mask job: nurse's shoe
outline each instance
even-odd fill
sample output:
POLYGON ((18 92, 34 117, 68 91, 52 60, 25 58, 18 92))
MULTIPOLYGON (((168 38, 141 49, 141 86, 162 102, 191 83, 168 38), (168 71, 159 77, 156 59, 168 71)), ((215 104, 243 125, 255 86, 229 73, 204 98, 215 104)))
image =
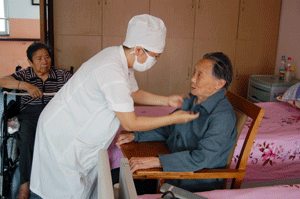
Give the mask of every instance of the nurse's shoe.
POLYGON ((24 182, 26 183, 23 183, 20 187, 18 199, 28 199, 29 197, 30 192, 29 187, 29 182, 24 182))

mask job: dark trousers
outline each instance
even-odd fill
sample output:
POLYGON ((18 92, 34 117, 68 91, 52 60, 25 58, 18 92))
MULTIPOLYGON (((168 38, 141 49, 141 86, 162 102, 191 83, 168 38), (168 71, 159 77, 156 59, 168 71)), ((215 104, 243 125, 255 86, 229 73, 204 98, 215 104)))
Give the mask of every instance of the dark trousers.
POLYGON ((26 182, 30 181, 30 176, 33 156, 34 142, 35 138, 36 128, 39 116, 45 106, 43 105, 36 105, 32 106, 27 106, 18 116, 20 123, 20 128, 18 134, 18 140, 17 145, 19 149, 20 153, 19 169, 20 171, 20 183, 21 185, 26 182))

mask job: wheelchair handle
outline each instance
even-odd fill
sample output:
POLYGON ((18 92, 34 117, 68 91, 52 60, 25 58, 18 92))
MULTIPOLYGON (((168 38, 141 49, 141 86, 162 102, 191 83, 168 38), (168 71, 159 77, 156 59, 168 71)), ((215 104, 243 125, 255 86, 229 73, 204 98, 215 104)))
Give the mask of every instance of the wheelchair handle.
MULTIPOLYGON (((31 95, 28 93, 15 93, 4 91, 3 90, 3 94, 11 95, 22 96, 31 95)), ((53 96, 57 93, 55 92, 51 92, 53 93, 43 93, 44 96, 53 96)))

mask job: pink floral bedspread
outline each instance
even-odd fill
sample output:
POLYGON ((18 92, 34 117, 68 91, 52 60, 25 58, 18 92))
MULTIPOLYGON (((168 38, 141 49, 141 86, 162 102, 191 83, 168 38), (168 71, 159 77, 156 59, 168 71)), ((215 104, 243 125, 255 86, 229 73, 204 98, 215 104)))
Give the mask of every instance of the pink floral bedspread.
MULTIPOLYGON (((300 198, 300 184, 297 184, 293 185, 279 185, 267 187, 261 187, 244 189, 222 190, 217 190, 198 193, 195 193, 206 198, 213 199, 227 198, 234 199, 253 199, 264 199, 268 198, 273 199, 293 199, 300 198)), ((137 197, 140 199, 155 199, 159 198, 163 195, 161 194, 147 194, 145 195, 141 195, 137 197)))
MULTIPOLYGON (((266 111, 256 137, 248 162, 246 169, 246 175, 242 183, 260 182, 300 178, 300 110, 284 102, 265 102, 263 103, 257 103, 257 105, 265 109, 266 111)), ((142 106, 140 107, 136 107, 135 113, 140 116, 157 116, 166 115, 172 112, 175 109, 171 107, 150 107, 142 106)), ((115 145, 117 135, 108 149, 110 159, 111 169, 119 167, 121 158, 123 158, 122 152, 115 145)), ((248 129, 249 121, 245 126, 240 137, 236 148, 231 167, 233 168, 236 164, 237 156, 241 149, 241 145, 242 141, 245 137, 245 133, 248 129)), ((118 135, 122 128, 122 126, 117 134, 118 135)))
MULTIPOLYGON (((254 142, 246 168, 246 175, 242 183, 259 182, 300 178, 300 110, 285 102, 265 102, 263 103, 257 103, 257 105, 265 109, 265 113, 254 142)), ((234 168, 239 153, 241 149, 241 145, 245 136, 245 132, 248 130, 249 122, 248 120, 238 141, 238 143, 234 155, 231 167, 234 168)))

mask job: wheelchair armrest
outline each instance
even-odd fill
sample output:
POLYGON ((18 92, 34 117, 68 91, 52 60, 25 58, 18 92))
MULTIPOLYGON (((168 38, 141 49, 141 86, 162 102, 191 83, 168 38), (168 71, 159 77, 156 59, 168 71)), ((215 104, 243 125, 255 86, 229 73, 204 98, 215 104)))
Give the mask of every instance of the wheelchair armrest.
POLYGON ((72 66, 70 66, 70 71, 69 71, 73 76, 74 72, 74 67, 72 66))
POLYGON ((10 92, 15 89, 11 89, 3 88, 1 90, 2 94, 4 91, 9 92, 10 92))

